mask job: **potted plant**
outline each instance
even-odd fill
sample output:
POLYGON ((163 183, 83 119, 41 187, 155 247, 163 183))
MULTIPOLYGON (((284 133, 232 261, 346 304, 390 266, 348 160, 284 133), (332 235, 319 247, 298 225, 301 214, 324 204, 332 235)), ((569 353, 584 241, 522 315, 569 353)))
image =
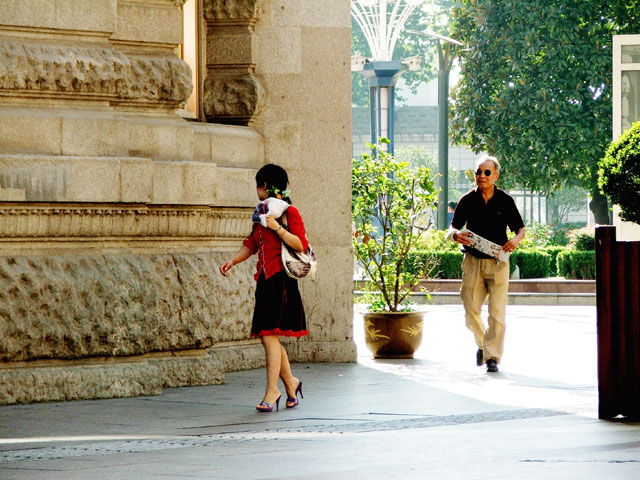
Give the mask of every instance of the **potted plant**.
MULTIPOLYGON (((354 252, 368 279, 368 287, 377 293, 377 299, 372 301, 368 312, 364 314, 366 343, 376 358, 412 358, 422 338, 423 313, 414 311, 408 305, 409 294, 419 281, 432 273, 436 265, 434 258, 409 254, 430 223, 437 199, 437 190, 427 167, 412 168, 406 163, 398 162, 379 145, 368 145, 372 151, 352 160, 352 216, 354 224, 353 243, 354 252)), ((381 139, 382 144, 389 142, 385 139, 381 139)))

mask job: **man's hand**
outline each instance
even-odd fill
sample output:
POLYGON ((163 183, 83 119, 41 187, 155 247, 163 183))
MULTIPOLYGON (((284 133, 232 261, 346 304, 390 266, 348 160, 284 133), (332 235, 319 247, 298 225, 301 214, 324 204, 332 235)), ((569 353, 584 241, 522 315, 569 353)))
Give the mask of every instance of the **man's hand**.
POLYGON ((468 232, 463 233, 459 231, 457 231, 452 236, 453 240, 462 245, 469 245, 473 242, 471 242, 471 238, 472 234, 468 232))
POLYGON ((518 247, 519 243, 513 239, 511 239, 506 243, 502 246, 502 250, 508 253, 512 252, 518 247))
POLYGON ((521 227, 516 233, 516 235, 505 243, 502 247, 502 250, 509 253, 513 252, 519 246, 520 242, 524 239, 525 235, 525 227, 521 227))

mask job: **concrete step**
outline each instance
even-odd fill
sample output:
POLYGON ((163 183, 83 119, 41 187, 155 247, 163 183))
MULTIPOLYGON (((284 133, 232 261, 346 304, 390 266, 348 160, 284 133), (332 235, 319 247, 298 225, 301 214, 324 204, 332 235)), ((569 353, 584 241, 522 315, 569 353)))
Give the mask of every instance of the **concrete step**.
MULTIPOLYGON (((562 278, 546 278, 540 279, 510 280, 508 304, 513 305, 573 305, 596 306, 596 288, 594 280, 569 280, 562 278)), ((460 293, 461 279, 431 279, 422 281, 416 286, 415 291, 411 296, 411 302, 418 304, 428 303, 438 305, 453 304, 451 305, 461 304, 460 293), (427 301, 427 295, 430 295, 431 299, 427 301)), ((356 303, 361 295, 362 282, 355 282, 355 290, 356 303)))
MULTIPOLYGON (((596 290, 595 280, 576 280, 560 278, 544 278, 540 279, 526 279, 510 280, 509 285, 509 293, 547 293, 570 294, 586 293, 595 294, 596 290)), ((421 281, 416 288, 416 292, 425 289, 429 292, 435 293, 460 292, 461 279, 430 279, 421 281)))

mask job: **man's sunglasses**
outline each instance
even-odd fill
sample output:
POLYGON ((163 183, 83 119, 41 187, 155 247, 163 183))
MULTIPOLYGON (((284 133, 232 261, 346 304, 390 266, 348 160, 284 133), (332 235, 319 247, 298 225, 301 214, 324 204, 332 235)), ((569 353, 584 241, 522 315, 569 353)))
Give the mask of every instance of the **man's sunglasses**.
MULTIPOLYGON (((491 170, 487 169, 484 170, 484 175, 488 177, 489 175, 490 177, 492 173, 491 170)), ((481 169, 477 169, 475 172, 475 175, 478 176, 482 175, 483 171, 481 169)))

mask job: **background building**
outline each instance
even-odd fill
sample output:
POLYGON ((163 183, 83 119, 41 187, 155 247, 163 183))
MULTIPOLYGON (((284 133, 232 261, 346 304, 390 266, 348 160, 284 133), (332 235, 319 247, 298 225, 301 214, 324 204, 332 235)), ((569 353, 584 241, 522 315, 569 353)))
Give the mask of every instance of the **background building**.
POLYGON ((254 172, 267 162, 279 163, 290 172, 293 199, 302 213, 320 264, 317 283, 301 282, 311 335, 286 345, 294 361, 355 361, 356 354, 352 338, 352 258, 350 242, 350 16, 348 0, 326 0, 322 2, 231 0, 0 0, 0 399, 4 403, 153 394, 168 386, 222 383, 226 371, 257 367, 264 361, 260 342, 248 339, 253 303, 253 260, 238 266, 227 280, 218 273, 218 266, 238 248, 250 229, 250 217, 256 201, 254 172))

